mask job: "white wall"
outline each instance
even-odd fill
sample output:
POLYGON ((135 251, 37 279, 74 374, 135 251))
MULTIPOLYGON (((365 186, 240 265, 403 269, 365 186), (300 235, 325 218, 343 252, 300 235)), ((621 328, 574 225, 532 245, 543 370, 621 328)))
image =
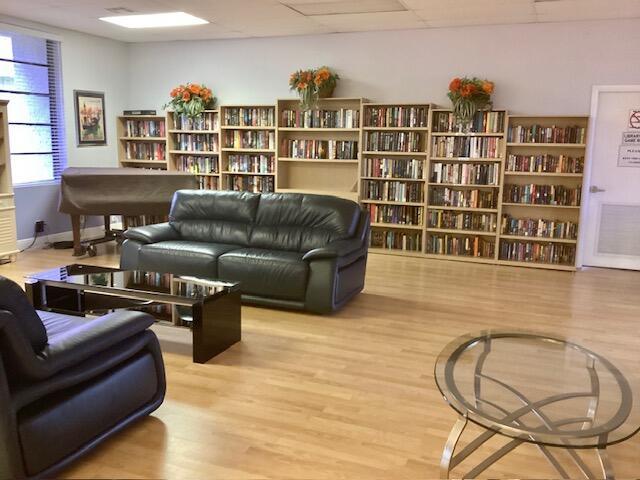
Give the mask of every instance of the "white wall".
POLYGON ((342 78, 336 91, 336 96, 360 96, 379 101, 429 101, 447 106, 446 90, 450 79, 457 75, 474 75, 496 81, 495 105, 518 113, 541 114, 588 114, 591 85, 636 83, 640 77, 640 19, 631 20, 490 26, 404 31, 376 32, 253 39, 134 44, 130 48, 129 64, 130 107, 159 108, 167 100, 169 89, 181 82, 203 82, 212 88, 221 103, 272 102, 277 98, 291 97, 287 85, 289 73, 299 68, 328 65, 336 69, 342 78))

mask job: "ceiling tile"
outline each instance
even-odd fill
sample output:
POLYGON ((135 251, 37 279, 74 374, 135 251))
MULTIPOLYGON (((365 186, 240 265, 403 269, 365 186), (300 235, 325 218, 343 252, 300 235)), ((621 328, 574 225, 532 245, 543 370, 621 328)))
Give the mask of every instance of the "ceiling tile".
POLYGON ((314 16, 313 19, 319 23, 331 28, 335 32, 365 31, 376 30, 385 30, 408 29, 424 28, 425 24, 412 12, 406 11, 404 12, 387 12, 354 14, 314 16))
POLYGON ((535 9, 538 21, 568 21, 602 19, 629 18, 640 17, 640 0, 559 0, 551 2, 539 2, 535 4, 535 9))

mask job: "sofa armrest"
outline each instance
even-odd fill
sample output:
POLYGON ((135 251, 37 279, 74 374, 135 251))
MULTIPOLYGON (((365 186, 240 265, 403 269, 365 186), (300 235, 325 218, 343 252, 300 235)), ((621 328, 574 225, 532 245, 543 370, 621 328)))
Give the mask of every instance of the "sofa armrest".
POLYGON ((180 239, 180 235, 178 231, 173 228, 170 224, 165 222, 163 223, 127 229, 124 233, 125 238, 137 241, 144 244, 148 244, 180 239))
POLYGON ((309 261, 313 260, 331 258, 343 257, 355 252, 363 247, 363 242, 359 239, 350 238, 352 239, 344 239, 331 242, 324 247, 314 249, 309 251, 303 256, 303 260, 309 261))

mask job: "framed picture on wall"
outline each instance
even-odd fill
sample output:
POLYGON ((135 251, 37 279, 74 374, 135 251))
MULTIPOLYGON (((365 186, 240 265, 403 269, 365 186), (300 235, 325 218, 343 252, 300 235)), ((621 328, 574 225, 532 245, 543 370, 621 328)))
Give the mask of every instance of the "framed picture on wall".
POLYGON ((78 146, 103 146, 107 144, 106 133, 104 98, 104 92, 74 90, 74 97, 77 137, 77 142, 78 146))

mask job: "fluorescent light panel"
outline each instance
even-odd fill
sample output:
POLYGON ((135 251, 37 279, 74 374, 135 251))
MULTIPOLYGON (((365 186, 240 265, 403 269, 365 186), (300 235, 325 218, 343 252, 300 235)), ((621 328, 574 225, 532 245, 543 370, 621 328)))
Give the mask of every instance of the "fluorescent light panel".
POLYGON ((282 1, 283 4, 305 16, 337 15, 367 13, 373 13, 403 11, 408 11, 398 0, 348 0, 317 2, 302 2, 299 0, 282 1))
POLYGON ((186 26, 208 24, 208 21, 194 16, 184 12, 166 12, 168 13, 146 14, 119 16, 101 17, 100 20, 118 25, 123 27, 132 29, 141 28, 156 28, 186 26))

